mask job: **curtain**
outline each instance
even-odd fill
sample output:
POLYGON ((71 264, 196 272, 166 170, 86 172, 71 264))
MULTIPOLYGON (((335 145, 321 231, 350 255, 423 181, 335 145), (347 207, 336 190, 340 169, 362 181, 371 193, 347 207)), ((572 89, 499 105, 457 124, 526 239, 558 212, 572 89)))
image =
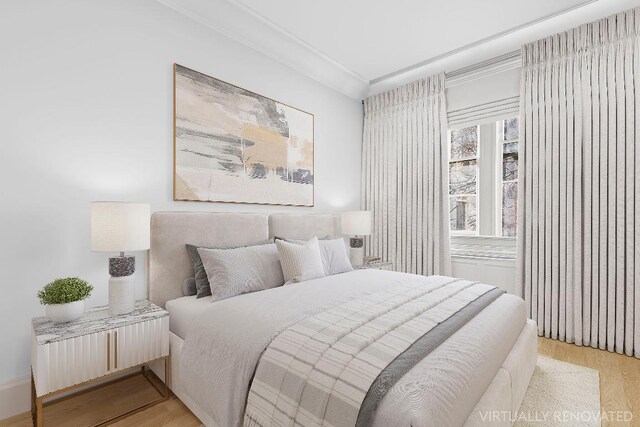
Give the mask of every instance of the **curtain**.
POLYGON ((521 88, 521 134, 519 183, 517 288, 526 302, 529 316, 538 322, 538 335, 640 357, 640 8, 612 16, 524 46, 521 88))
POLYGON ((362 163, 362 208, 372 212, 373 230, 366 242, 366 254, 378 256, 393 263, 394 270, 427 275, 437 274, 448 275, 451 271, 448 210, 448 174, 447 131, 444 74, 433 76, 366 99, 364 103, 365 110, 362 163))

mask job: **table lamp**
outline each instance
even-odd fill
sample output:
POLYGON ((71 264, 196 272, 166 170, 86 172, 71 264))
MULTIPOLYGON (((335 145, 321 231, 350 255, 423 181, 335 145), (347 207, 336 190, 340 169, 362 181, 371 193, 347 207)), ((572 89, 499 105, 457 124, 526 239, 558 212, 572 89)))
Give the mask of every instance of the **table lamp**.
POLYGON ((364 256, 364 240, 361 236, 370 235, 372 223, 370 211, 347 211, 342 213, 341 218, 341 227, 343 235, 355 236, 350 238, 350 261, 353 266, 359 266, 363 264, 364 256))
POLYGON ((135 309, 135 289, 133 277, 135 269, 135 256, 125 256, 125 252, 146 250, 150 248, 150 205, 142 203, 112 202, 92 202, 91 207, 91 250, 97 252, 120 252, 119 256, 109 258, 109 307, 112 314, 127 314, 135 309))

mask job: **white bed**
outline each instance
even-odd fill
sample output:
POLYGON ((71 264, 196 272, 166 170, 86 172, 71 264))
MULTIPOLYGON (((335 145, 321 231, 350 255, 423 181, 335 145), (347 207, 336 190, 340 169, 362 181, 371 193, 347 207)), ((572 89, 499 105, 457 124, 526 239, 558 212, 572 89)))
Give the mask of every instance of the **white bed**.
MULTIPOLYGON (((181 280, 192 272, 184 250, 185 243, 207 246, 253 243, 273 235, 304 239, 316 235, 336 235, 335 217, 324 215, 273 215, 269 217, 257 214, 169 213, 155 213, 152 223, 152 244, 150 258, 150 300, 166 307, 170 313, 171 351, 172 355, 170 388, 205 425, 228 425, 230 420, 238 421, 238 416, 221 414, 226 406, 215 407, 219 401, 223 401, 239 391, 225 390, 200 380, 183 367, 183 347, 190 333, 203 325, 194 325, 197 318, 210 320, 212 328, 226 326, 225 321, 240 323, 233 313, 237 313, 247 319, 243 336, 235 342, 235 334, 228 334, 226 342, 216 342, 212 337, 210 355, 215 365, 215 345, 234 348, 239 352, 257 352, 259 347, 251 336, 253 329, 270 332, 270 328, 280 328, 285 322, 279 318, 271 326, 263 320, 262 328, 250 328, 251 319, 267 319, 273 310, 282 310, 291 291, 280 288, 234 297, 224 304, 210 303, 209 298, 181 297, 181 280)), ((525 318, 524 302, 515 296, 503 295, 491 304, 401 378, 384 399, 375 416, 374 425, 398 424, 398 416, 407 425, 481 425, 484 411, 514 411, 518 409, 535 366, 537 355, 536 326, 525 318), (428 393, 406 394, 418 380, 428 384, 428 393)), ((398 273, 364 270, 318 279, 296 289, 295 301, 322 309, 323 292, 330 289, 342 299, 353 298, 359 291, 344 287, 361 282, 368 292, 395 278, 398 273)), ((289 303, 292 315, 286 321, 309 314, 289 303)), ((506 418, 503 425, 511 425, 506 418)), ((246 383, 238 380, 239 387, 246 383)), ((259 352, 252 360, 259 359, 259 352)))
POLYGON ((167 301, 165 308, 170 314, 170 331, 180 338, 184 340, 193 320, 206 309, 211 307, 212 296, 209 296, 196 299, 196 296, 186 296, 167 301))

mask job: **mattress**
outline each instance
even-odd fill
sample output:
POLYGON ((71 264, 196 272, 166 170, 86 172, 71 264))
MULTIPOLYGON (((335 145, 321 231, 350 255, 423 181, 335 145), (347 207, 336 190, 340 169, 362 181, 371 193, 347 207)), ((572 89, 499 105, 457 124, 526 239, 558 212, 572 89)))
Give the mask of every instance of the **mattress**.
POLYGON ((171 300, 166 303, 166 309, 170 314, 169 318, 170 330, 172 332, 184 340, 188 332, 194 319, 207 308, 211 307, 212 300, 211 296, 196 299, 196 296, 187 296, 171 300))

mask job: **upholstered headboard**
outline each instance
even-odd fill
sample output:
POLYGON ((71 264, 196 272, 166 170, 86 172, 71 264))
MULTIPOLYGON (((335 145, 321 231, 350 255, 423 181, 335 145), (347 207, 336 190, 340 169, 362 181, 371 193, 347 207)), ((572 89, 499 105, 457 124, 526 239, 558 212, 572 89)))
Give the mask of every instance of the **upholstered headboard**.
POLYGON ((259 242, 275 235, 296 239, 307 239, 314 236, 323 237, 337 237, 337 217, 330 215, 276 214, 269 216, 262 214, 235 213, 185 212, 155 212, 151 218, 151 245, 148 258, 148 284, 149 300, 163 308, 168 300, 182 297, 182 284, 185 278, 194 276, 194 271, 185 248, 186 244, 208 247, 240 246, 259 242))
POLYGON ((269 217, 269 234, 271 238, 275 236, 293 239, 306 240, 316 236, 320 238, 336 238, 338 235, 336 216, 332 215, 277 214, 271 214, 269 217))

